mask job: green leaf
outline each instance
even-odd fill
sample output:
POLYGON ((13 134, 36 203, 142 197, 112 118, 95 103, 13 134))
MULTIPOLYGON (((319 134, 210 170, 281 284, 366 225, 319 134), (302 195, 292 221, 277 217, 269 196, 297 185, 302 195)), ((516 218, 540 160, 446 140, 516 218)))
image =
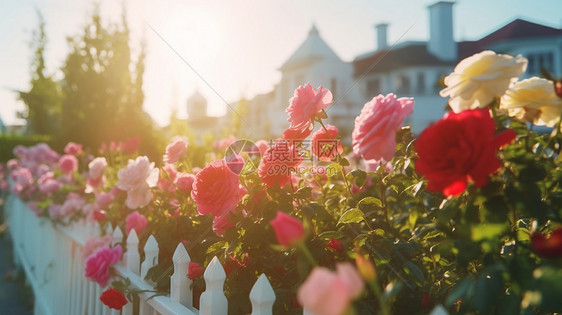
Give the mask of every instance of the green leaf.
POLYGON ((351 165, 350 164, 349 162, 345 157, 344 159, 343 157, 339 159, 339 164, 344 167, 347 166, 351 165))
POLYGON ((336 163, 331 163, 326 169, 326 174, 328 177, 332 177, 337 175, 340 174, 343 169, 343 168, 340 164, 336 163))
POLYGON ((406 273, 414 278, 418 285, 423 285, 424 281, 424 276, 423 272, 417 265, 410 261, 406 261, 404 264, 404 269, 406 273))
POLYGON ((335 238, 337 239, 342 237, 342 233, 338 231, 326 231, 318 235, 319 240, 320 239, 329 240, 333 238, 335 238))
POLYGON ((408 221, 410 230, 412 230, 414 229, 417 222, 417 220, 419 216, 419 212, 416 207, 409 209, 409 219, 408 221))
POLYGON ((374 197, 365 197, 367 198, 363 198, 358 204, 358 207, 366 206, 367 208, 376 207, 382 208, 382 202, 381 200, 374 197))
POLYGON ((340 218, 338 222, 338 226, 341 223, 356 223, 362 221, 364 217, 364 213, 361 210, 354 208, 345 212, 340 218))
POLYGON ((483 240, 491 240, 498 239, 508 226, 504 223, 498 224, 483 224, 479 224, 471 227, 471 237, 473 241, 477 242, 483 240))
POLYGON ((488 274, 481 275, 474 285, 474 305, 478 311, 479 310, 481 314, 488 314, 491 312, 492 308, 497 302, 497 300, 502 293, 503 287, 503 283, 501 273, 496 271, 488 274))
POLYGON ((312 187, 301 187, 295 192, 295 196, 300 199, 307 199, 311 197, 312 189, 312 187))
POLYGON ((367 174, 363 171, 358 169, 354 169, 347 175, 350 175, 356 179, 356 182, 355 182, 357 186, 362 187, 364 184, 365 183, 367 174))
POLYGON ((227 247, 228 245, 229 244, 225 241, 219 241, 208 247, 206 253, 208 254, 217 252, 227 247))

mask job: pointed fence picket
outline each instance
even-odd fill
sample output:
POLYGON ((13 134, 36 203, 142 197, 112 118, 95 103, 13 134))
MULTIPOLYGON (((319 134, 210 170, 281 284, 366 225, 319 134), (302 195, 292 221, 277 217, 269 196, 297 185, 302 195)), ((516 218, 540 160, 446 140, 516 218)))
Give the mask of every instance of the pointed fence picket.
MULTIPOLYGON (((192 280, 187 277, 189 264, 191 259, 183 244, 179 242, 173 255, 173 273, 170 279, 170 295, 158 295, 151 280, 144 280, 149 270, 158 263, 159 246, 155 237, 150 235, 143 247, 139 249, 139 238, 134 228, 126 237, 122 262, 113 266, 119 276, 130 280, 132 288, 140 292, 134 302, 130 302, 120 311, 110 309, 101 303, 99 297, 104 290, 97 283, 87 280, 84 276, 85 263, 81 257, 82 246, 89 237, 99 237, 103 234, 113 236, 113 245, 119 244, 124 245, 123 231, 118 227, 113 228, 109 225, 102 229, 96 224, 85 222, 77 222, 66 226, 54 225, 45 219, 38 217, 18 198, 10 194, 6 202, 5 213, 14 246, 14 263, 24 271, 35 295, 35 314, 46 315, 56 314, 121 315, 139 314, 144 315, 170 315, 174 314, 187 315, 220 315, 228 313, 228 303, 224 293, 225 271, 217 257, 212 258, 203 275, 207 287, 200 297, 198 310, 193 307, 192 280), (140 259, 144 253, 144 261, 140 259)), ((276 296, 265 274, 261 274, 249 294, 253 315, 271 315, 276 296)))

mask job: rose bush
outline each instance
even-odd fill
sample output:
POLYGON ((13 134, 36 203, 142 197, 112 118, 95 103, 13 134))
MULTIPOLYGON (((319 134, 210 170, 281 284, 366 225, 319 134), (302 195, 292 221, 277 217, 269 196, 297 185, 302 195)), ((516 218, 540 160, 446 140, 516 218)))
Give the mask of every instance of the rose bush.
MULTIPOLYGON (((95 155, 72 144, 75 162, 43 145, 13 150, 18 159, 7 164, 12 191, 37 214, 61 225, 86 220, 98 222, 101 232, 116 227, 127 233, 134 228, 142 245, 153 234, 159 245, 159 263, 148 272, 147 279, 155 283, 155 290, 168 291, 174 250, 181 241, 192 259, 187 276, 193 279, 194 299, 206 288, 202 274, 213 257, 217 255, 227 274, 225 289, 231 315, 250 313, 249 293, 258 275, 266 274, 276 294, 275 314, 300 314, 303 305, 312 312, 340 314, 354 310, 356 314, 424 314, 441 305, 451 313, 515 314, 562 312, 562 276, 559 270, 562 257, 562 169, 559 156, 562 148, 558 99, 554 99, 547 85, 556 93, 555 81, 524 80, 507 87, 524 71, 525 59, 485 52, 462 61, 446 81, 450 107, 454 109, 417 136, 401 123, 412 110, 414 100, 380 95, 365 104, 351 137, 323 124, 332 94, 325 88, 314 89, 308 84, 297 88, 288 106, 289 124, 282 138, 257 141, 255 148, 263 154, 259 164, 251 164, 251 156, 226 150, 237 139, 233 136, 201 146, 173 141, 158 163, 167 155, 167 165, 157 165, 145 157, 137 157, 121 145, 106 146, 95 155), (304 144, 312 133, 316 139, 352 142, 354 149, 333 150, 326 162, 304 144), (525 122, 541 123, 556 126, 549 132, 536 134, 525 122), (542 92, 528 92, 537 82, 542 92), (234 173, 227 163, 237 162, 234 173)), ((123 243, 113 246, 110 237, 88 240, 82 256, 87 260, 85 276, 103 286, 109 285, 131 297, 126 280, 114 277, 110 265, 120 259, 123 243)))

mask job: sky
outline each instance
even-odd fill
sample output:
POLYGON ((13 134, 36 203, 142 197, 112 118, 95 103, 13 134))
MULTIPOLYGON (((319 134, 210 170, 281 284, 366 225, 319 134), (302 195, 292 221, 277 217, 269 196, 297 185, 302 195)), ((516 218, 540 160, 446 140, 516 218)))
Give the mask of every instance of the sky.
MULTIPOLYGON (((207 98, 209 115, 222 115, 228 110, 223 100, 234 102, 243 97, 250 98, 257 94, 269 92, 280 79, 279 68, 305 39, 311 26, 315 23, 323 40, 345 61, 352 61, 357 55, 377 49, 373 25, 384 22, 389 24, 388 44, 409 40, 427 40, 429 31, 427 6, 436 2, 427 0, 210 0, 203 1, 185 0, 98 0, 102 17, 106 23, 119 21, 124 6, 131 31, 131 43, 134 53, 138 53, 139 42, 146 40, 147 54, 144 87, 145 99, 144 108, 161 127, 168 123, 173 108, 177 108, 179 118, 187 118, 186 99, 197 90, 207 98)), ((47 73, 62 80, 61 67, 69 50, 66 37, 79 35, 88 21, 94 6, 93 1, 71 0, 0 0, 0 118, 7 124, 23 123, 16 116, 16 112, 24 110, 23 102, 17 100, 13 89, 24 90, 29 89, 31 52, 29 46, 32 31, 39 25, 36 10, 41 11, 45 19, 48 42, 46 51, 47 73)), ((456 0, 453 11, 455 40, 473 40, 481 38, 516 18, 522 18, 556 28, 562 27, 562 0, 456 0)))

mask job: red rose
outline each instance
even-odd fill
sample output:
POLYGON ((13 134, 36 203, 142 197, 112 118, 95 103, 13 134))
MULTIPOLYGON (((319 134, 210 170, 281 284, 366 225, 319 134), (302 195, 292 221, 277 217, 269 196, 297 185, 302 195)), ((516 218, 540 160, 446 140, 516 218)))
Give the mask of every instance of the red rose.
POLYGON ((343 252, 344 249, 342 243, 336 239, 334 238, 333 238, 325 245, 333 251, 336 252, 343 252))
POLYGON ((508 130, 495 134, 495 124, 489 113, 488 109, 480 109, 476 110, 468 110, 457 113, 450 112, 442 119, 424 130, 419 137, 415 145, 415 149, 419 156, 416 162, 416 170, 428 179, 427 191, 442 192, 447 196, 458 195, 465 190, 468 180, 472 181, 476 187, 482 187, 487 184, 489 175, 500 169, 501 164, 495 154, 496 149, 512 141, 516 134, 513 130, 508 130))
POLYGON ((539 232, 533 233, 530 238, 531 238, 531 243, 533 248, 536 253, 543 257, 552 258, 558 257, 562 256, 562 228, 557 228, 548 239, 544 234, 539 232))
POLYGON ((204 274, 204 269, 198 264, 193 262, 189 262, 188 267, 188 278, 192 280, 193 280, 204 274))
POLYGON ((192 187, 191 195, 197 206, 197 210, 201 215, 210 214, 214 216, 223 216, 235 209, 236 206, 241 197, 241 192, 239 186, 239 176, 231 171, 224 160, 218 160, 209 164, 196 175, 192 187))
POLYGON ((102 210, 94 210, 93 213, 93 217, 96 221, 100 222, 106 219, 106 211, 102 210))
POLYGON ((110 308, 116 309, 117 310, 121 310, 123 306, 127 304, 127 300, 122 292, 114 288, 107 289, 109 290, 104 291, 100 297, 101 302, 110 308))
POLYGON ((301 241, 304 237, 305 233, 304 228, 301 222, 297 219, 291 216, 280 211, 278 211, 275 219, 269 222, 274 230, 279 244, 286 247, 290 247, 301 241))

